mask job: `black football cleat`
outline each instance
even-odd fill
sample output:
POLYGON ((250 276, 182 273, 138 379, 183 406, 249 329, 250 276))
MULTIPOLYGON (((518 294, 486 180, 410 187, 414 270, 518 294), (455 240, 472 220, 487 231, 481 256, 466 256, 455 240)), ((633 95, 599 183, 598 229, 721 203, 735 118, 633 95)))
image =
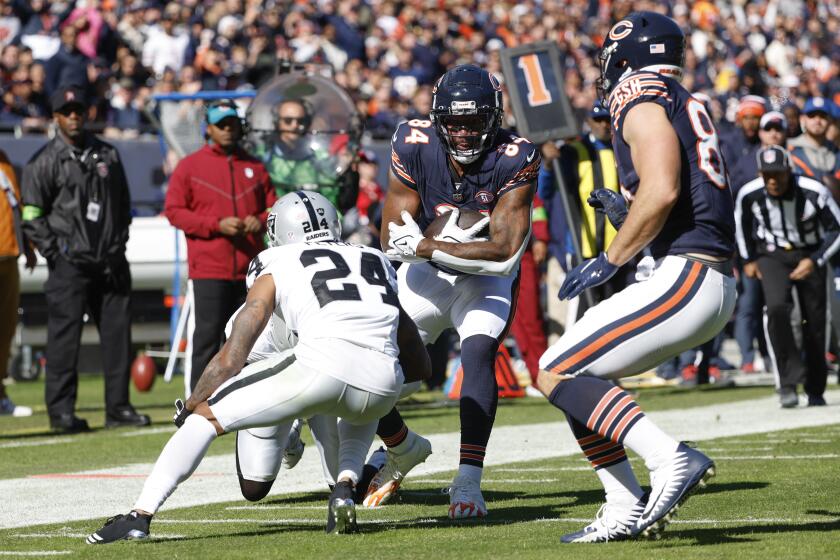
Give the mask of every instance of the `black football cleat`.
POLYGON ((122 514, 109 518, 101 529, 89 535, 86 539, 87 544, 106 544, 121 540, 140 540, 148 538, 150 534, 150 528, 151 516, 139 514, 138 512, 134 511, 127 514, 122 514))
POLYGON ((341 481, 336 484, 329 498, 328 507, 328 516, 326 528, 326 533, 331 534, 346 534, 353 533, 358 531, 356 520, 355 504, 354 500, 355 492, 352 484, 348 481, 341 481))
POLYGON ((90 431, 89 425, 85 419, 78 417, 71 413, 65 413, 67 414, 53 415, 50 416, 50 428, 55 432, 63 434, 72 434, 90 431))

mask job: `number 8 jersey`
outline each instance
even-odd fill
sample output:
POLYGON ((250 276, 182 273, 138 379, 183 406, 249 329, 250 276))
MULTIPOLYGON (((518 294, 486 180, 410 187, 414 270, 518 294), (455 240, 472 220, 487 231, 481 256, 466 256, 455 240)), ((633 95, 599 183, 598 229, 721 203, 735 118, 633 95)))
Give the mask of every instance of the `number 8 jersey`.
POLYGON ((654 257, 691 253, 730 257, 734 252, 735 244, 734 206, 724 161, 722 157, 715 127, 703 104, 672 78, 648 71, 638 71, 624 78, 613 90, 609 98, 610 114, 613 131, 613 145, 622 189, 634 195, 639 185, 639 177, 633 165, 629 145, 624 141, 622 130, 625 118, 631 108, 640 103, 653 102, 664 108, 680 142, 681 160, 680 194, 662 230, 650 245, 654 257))
POLYGON ((402 382, 402 372, 398 363, 397 331, 399 318, 396 273, 389 261, 376 249, 340 242, 326 241, 322 242, 296 243, 267 249, 252 261, 249 276, 254 272, 256 277, 272 275, 275 285, 276 314, 282 316, 288 328, 297 334, 298 342, 294 349, 297 359, 304 365, 362 389, 381 395, 393 394, 402 382))

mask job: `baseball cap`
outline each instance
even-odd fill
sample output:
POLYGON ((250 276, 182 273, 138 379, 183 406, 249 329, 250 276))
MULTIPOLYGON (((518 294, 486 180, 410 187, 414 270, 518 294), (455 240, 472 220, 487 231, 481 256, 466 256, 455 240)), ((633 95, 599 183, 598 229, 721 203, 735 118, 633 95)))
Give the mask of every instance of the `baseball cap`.
POLYGON ((776 124, 784 130, 787 128, 787 120, 784 114, 778 111, 771 111, 766 113, 761 117, 760 122, 760 128, 766 130, 766 127, 771 124, 776 124))
POLYGON ((823 112, 830 116, 833 114, 833 103, 828 99, 821 97, 811 97, 806 102, 803 109, 803 113, 807 115, 817 112, 823 112))
POLYGON ((746 95, 740 99, 737 112, 737 117, 748 116, 762 116, 766 111, 765 101, 763 97, 755 95, 746 95))
POLYGON ((589 118, 609 118, 609 111, 600 101, 596 101, 591 108, 588 114, 589 118))
POLYGON ((80 88, 76 86, 64 86, 55 91, 50 98, 50 105, 54 113, 59 111, 64 108, 71 105, 79 106, 83 109, 87 109, 89 105, 87 99, 85 92, 80 88))
POLYGON ((229 117, 239 117, 237 110, 232 101, 226 100, 215 102, 208 107, 206 116, 208 124, 216 125, 218 123, 222 120, 229 117))
POLYGON ((360 161, 367 163, 374 164, 378 164, 378 159, 376 153, 371 150, 367 149, 362 149, 364 150, 360 150, 359 155, 360 161))
POLYGON ((790 171, 792 167, 789 153, 784 149, 778 146, 769 146, 759 150, 756 156, 758 171, 770 173, 775 172, 790 171))

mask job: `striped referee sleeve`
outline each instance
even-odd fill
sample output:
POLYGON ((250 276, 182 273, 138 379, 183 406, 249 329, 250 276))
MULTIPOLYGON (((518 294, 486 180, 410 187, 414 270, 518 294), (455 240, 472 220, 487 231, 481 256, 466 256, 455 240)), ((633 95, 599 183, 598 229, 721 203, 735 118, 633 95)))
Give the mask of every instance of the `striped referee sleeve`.
POLYGON ((736 238, 740 256, 746 262, 750 262, 756 258, 756 245, 754 237, 754 217, 751 207, 752 201, 746 196, 764 187, 763 180, 759 178, 749 182, 740 189, 737 196, 735 206, 736 238))

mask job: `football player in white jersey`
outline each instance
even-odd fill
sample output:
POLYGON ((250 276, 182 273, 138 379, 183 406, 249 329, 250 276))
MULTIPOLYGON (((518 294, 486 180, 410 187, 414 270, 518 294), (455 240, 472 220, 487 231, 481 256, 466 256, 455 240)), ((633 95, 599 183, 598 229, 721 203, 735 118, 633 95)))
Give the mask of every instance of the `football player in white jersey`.
POLYGON ((229 339, 211 361, 185 405, 176 406, 175 423, 179 428, 163 449, 131 512, 110 518, 105 525, 86 539, 89 544, 103 544, 126 539, 148 538, 151 519, 170 494, 194 472, 213 440, 224 433, 251 428, 285 424, 286 431, 294 419, 324 413, 340 415, 339 474, 328 504, 327 531, 343 533, 355 531, 354 486, 358 481, 380 417, 393 407, 405 379, 416 380, 429 376, 429 360, 415 326, 402 310, 397 299, 395 272, 380 251, 339 242, 340 228, 336 209, 323 197, 315 193, 296 192, 283 197, 272 210, 275 222, 268 227, 279 236, 285 256, 260 272, 234 325, 229 339), (275 309, 298 338, 296 347, 243 368, 248 356, 275 309), (404 353, 405 370, 398 359, 399 347, 404 353))

